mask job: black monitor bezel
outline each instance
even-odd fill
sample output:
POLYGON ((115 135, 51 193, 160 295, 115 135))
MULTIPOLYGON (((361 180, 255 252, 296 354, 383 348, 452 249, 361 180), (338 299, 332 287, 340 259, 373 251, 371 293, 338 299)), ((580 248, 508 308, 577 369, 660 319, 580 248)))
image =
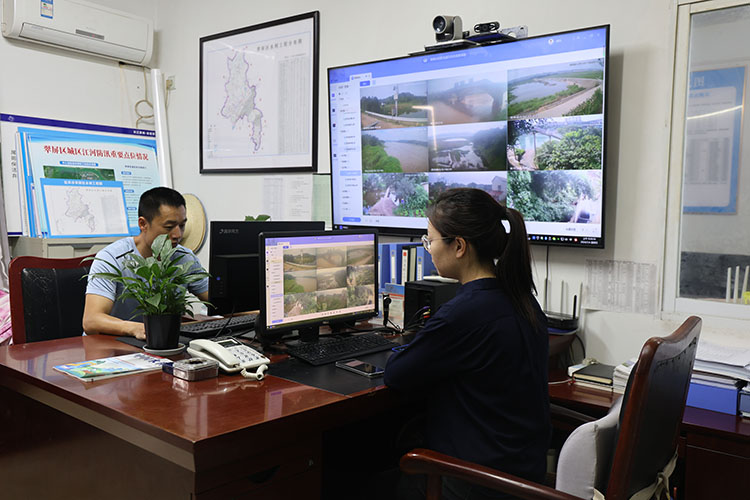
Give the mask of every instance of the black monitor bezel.
MULTIPOLYGON (((249 265, 257 270, 257 264, 251 259, 259 259, 258 235, 263 232, 263 224, 267 227, 271 226, 273 232, 312 230, 324 230, 326 221, 276 221, 270 220, 266 221, 218 220, 210 222, 209 231, 209 305, 208 310, 210 315, 220 314, 225 315, 241 312, 245 310, 236 310, 238 301, 233 297, 225 298, 212 296, 212 292, 217 288, 216 281, 218 277, 218 263, 220 258, 229 256, 248 259, 250 261, 249 265), (240 231, 239 236, 245 242, 251 246, 241 253, 232 253, 222 252, 217 242, 218 232, 223 229, 233 230, 241 226, 254 229, 247 239, 240 231), (308 225, 317 227, 300 227, 308 225)), ((244 298, 249 298, 250 306, 251 310, 258 309, 260 305, 260 298, 253 309, 251 292, 247 291, 244 298)), ((257 290, 257 283, 249 283, 248 290, 257 290)), ((234 288, 231 282, 226 287, 234 288)))
MULTIPOLYGON (((611 29, 609 24, 604 24, 522 38, 483 44, 479 47, 453 47, 440 51, 431 51, 430 54, 445 53, 470 50, 495 45, 522 42, 527 40, 601 29, 605 29, 605 67, 604 94, 602 108, 602 125, 603 129, 602 144, 602 182, 601 233, 594 244, 588 244, 564 241, 560 239, 560 235, 549 236, 529 233, 528 238, 529 243, 533 245, 554 246, 576 248, 605 249, 606 228, 605 223, 606 219, 607 181, 607 156, 608 114, 610 43, 610 33, 611 29)), ((330 128, 331 106, 331 71, 354 66, 393 61, 410 58, 424 57, 426 53, 415 53, 417 54, 354 63, 327 68, 329 135, 329 164, 331 171, 331 213, 333 222, 332 226, 335 230, 366 229, 373 229, 384 235, 410 237, 418 237, 426 232, 426 228, 408 228, 388 226, 377 226, 353 224, 337 224, 333 213, 335 207, 334 198, 336 194, 333 189, 333 153, 332 134, 330 128)), ((579 239, 590 240, 584 237, 579 239)))
POLYGON ((259 252, 264 249, 266 239, 288 236, 301 237, 310 237, 331 235, 364 234, 372 234, 375 263, 374 284, 375 295, 374 310, 360 313, 350 313, 318 319, 298 322, 293 324, 276 327, 269 331, 266 327, 266 286, 265 263, 264 255, 260 255, 259 262, 259 280, 260 312, 256 321, 256 337, 265 345, 280 341, 282 337, 296 331, 323 326, 329 326, 346 323, 351 323, 375 317, 379 314, 378 292, 379 278, 377 270, 378 264, 378 230, 369 228, 358 228, 353 230, 311 231, 277 232, 260 233, 258 245, 259 252))

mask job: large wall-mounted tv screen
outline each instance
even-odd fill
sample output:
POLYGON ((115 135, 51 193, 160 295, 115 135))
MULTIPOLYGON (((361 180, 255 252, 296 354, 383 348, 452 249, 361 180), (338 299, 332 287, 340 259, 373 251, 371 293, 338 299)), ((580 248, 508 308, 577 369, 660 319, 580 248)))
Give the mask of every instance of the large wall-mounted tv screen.
POLYGON ((442 191, 454 187, 476 187, 487 191, 503 203, 522 212, 531 243, 602 248, 604 244, 605 140, 609 25, 500 43, 332 68, 328 70, 333 225, 338 228, 371 227, 386 234, 415 235, 426 231, 425 209, 442 191))

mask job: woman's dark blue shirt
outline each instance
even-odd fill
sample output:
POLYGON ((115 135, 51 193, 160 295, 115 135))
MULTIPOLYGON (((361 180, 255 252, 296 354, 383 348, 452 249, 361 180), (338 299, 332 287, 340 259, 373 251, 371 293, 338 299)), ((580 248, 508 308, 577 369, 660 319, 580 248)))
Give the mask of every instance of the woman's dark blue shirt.
POLYGON ((548 338, 544 316, 534 300, 540 325, 535 329, 515 311, 510 300, 493 277, 471 281, 461 286, 453 299, 443 305, 407 347, 390 358, 385 369, 385 383, 396 390, 424 395, 428 406, 427 413, 426 444, 431 449, 536 481, 544 479, 550 430, 547 366, 548 360, 548 338))

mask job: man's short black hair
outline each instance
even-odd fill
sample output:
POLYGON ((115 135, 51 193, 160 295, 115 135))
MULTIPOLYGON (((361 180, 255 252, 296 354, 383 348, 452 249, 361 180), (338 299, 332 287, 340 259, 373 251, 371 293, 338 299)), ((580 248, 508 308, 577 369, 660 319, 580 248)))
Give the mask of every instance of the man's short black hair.
POLYGON ((166 187, 155 187, 143 193, 140 198, 138 212, 139 217, 144 217, 150 224, 155 216, 159 215, 161 205, 178 208, 186 205, 184 197, 176 190, 166 187))

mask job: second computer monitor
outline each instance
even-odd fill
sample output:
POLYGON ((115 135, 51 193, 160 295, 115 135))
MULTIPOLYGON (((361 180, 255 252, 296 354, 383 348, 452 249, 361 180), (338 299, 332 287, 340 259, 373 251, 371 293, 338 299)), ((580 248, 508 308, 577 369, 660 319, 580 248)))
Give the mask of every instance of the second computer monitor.
POLYGON ((298 331, 303 339, 309 332, 311 340, 317 336, 318 327, 322 325, 336 326, 375 316, 378 311, 377 296, 377 233, 373 230, 362 229, 358 230, 326 232, 262 233, 260 240, 262 254, 260 260, 261 310, 256 326, 256 331, 263 343, 273 342, 286 332, 298 331))
POLYGON ((307 231, 324 230, 325 223, 321 221, 212 221, 210 225, 209 286, 209 300, 212 305, 209 309, 210 314, 228 314, 259 309, 258 282, 259 282, 258 237, 261 232, 296 231, 307 231))

